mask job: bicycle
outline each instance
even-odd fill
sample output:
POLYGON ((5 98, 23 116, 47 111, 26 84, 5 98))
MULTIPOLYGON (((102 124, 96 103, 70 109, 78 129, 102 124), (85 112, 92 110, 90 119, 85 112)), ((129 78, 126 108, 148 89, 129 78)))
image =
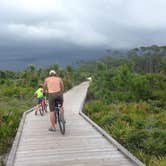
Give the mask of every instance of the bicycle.
POLYGON ((47 106, 46 99, 44 98, 41 103, 42 107, 43 113, 45 112, 45 113, 49 112, 47 110, 47 106))
POLYGON ((59 126, 60 130, 63 135, 65 134, 65 123, 64 114, 61 110, 62 105, 58 102, 56 102, 55 110, 54 114, 55 112, 55 123, 58 121, 59 126))
POLYGON ((45 103, 45 99, 42 99, 39 103, 38 109, 36 110, 35 115, 37 115, 37 111, 39 111, 41 116, 43 116, 44 112, 47 112, 47 104, 45 103))

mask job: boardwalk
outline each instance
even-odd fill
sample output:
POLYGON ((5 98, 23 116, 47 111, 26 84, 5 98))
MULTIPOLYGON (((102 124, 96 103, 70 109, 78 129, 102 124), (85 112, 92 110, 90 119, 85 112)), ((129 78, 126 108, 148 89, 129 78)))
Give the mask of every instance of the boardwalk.
POLYGON ((116 147, 111 144, 98 132, 84 119, 78 114, 85 95, 88 87, 88 81, 68 91, 65 95, 65 100, 64 107, 65 105, 66 127, 66 133, 63 137, 60 132, 58 128, 56 132, 48 132, 49 123, 49 119, 48 114, 42 117, 39 115, 35 117, 34 112, 29 113, 26 118, 21 136, 17 150, 14 162, 13 162, 15 166, 86 166, 134 166, 135 164, 119 151, 118 151, 116 147))

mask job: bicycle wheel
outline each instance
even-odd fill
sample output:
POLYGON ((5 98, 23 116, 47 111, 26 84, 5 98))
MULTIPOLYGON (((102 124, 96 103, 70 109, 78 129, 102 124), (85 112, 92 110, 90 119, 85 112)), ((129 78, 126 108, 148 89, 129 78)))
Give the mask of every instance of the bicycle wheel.
POLYGON ((47 104, 45 102, 44 106, 44 110, 47 114, 48 111, 47 110, 47 104))
POLYGON ((59 110, 58 113, 58 122, 60 130, 63 135, 65 134, 65 122, 63 113, 59 110))
POLYGON ((39 108, 40 115, 43 116, 43 110, 41 106, 39 108))
POLYGON ((43 113, 46 112, 47 112, 47 105, 43 99, 42 103, 42 107, 43 113))

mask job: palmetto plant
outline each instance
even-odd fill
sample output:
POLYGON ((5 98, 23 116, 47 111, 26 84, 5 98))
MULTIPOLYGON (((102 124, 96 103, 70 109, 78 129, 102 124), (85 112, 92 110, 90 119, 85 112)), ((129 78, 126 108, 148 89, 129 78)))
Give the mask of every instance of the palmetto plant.
POLYGON ((124 146, 141 160, 149 166, 157 166, 165 162, 166 144, 164 143, 166 140, 166 130, 165 132, 166 124, 166 112, 162 111, 158 113, 154 113, 150 110, 151 108, 148 103, 144 102, 136 103, 129 103, 109 104, 107 107, 107 104, 103 104, 99 101, 95 101, 89 103, 85 105, 85 110, 88 115, 116 139, 120 143, 124 146))

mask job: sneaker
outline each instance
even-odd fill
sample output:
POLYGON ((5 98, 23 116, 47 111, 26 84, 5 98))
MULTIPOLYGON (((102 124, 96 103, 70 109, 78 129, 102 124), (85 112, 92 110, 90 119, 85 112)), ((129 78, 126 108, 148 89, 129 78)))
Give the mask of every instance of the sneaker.
POLYGON ((47 130, 50 131, 54 131, 55 133, 56 129, 57 128, 51 128, 51 127, 47 130))

